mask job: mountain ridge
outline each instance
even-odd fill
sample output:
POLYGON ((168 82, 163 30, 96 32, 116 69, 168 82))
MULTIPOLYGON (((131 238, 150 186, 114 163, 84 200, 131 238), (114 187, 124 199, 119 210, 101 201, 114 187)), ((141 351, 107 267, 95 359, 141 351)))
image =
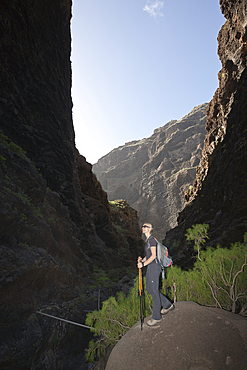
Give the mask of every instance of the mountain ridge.
POLYGON ((206 112, 207 102, 192 109, 189 113, 179 120, 171 120, 163 126, 156 129, 150 137, 139 140, 134 140, 114 149, 102 158, 93 166, 93 170, 110 200, 119 199, 126 199, 129 204, 138 211, 140 223, 149 221, 154 224, 155 235, 160 239, 165 236, 165 232, 176 225, 176 218, 179 212, 185 204, 184 193, 188 186, 193 183, 196 172, 196 166, 199 162, 205 134, 206 112), (168 193, 172 192, 172 198, 168 193), (149 211, 145 210, 149 206, 149 211))

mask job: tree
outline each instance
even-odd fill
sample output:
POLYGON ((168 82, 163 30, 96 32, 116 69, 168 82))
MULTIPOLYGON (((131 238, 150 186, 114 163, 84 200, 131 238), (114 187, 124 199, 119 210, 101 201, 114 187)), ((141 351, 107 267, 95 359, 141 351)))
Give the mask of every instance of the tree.
POLYGON ((214 303, 210 292, 208 288, 203 280, 201 276, 201 272, 197 269, 187 271, 183 271, 180 267, 174 266, 168 270, 167 279, 163 280, 163 292, 168 292, 169 298, 175 302, 180 301, 193 301, 203 305, 213 305, 214 303))
POLYGON ((246 234, 244 243, 238 242, 232 245, 230 249, 221 248, 218 246, 215 250, 209 249, 206 251, 201 253, 202 261, 196 263, 195 268, 201 271, 202 277, 208 286, 210 290, 217 307, 223 308, 233 312, 239 311, 242 315, 246 313, 247 293, 247 245, 246 240, 247 234, 246 234))
POLYGON ((195 241, 194 248, 196 252, 197 250, 197 257, 200 261, 200 249, 202 245, 204 245, 206 240, 204 239, 209 239, 207 232, 209 228, 209 225, 204 223, 205 224, 197 224, 192 226, 192 228, 187 229, 187 233, 185 235, 188 241, 193 240, 195 241))
POLYGON ((168 270, 167 279, 163 282, 164 291, 170 290, 170 298, 176 301, 191 300, 203 305, 213 306, 228 310, 243 315, 247 315, 247 232, 245 235, 243 244, 239 242, 234 244, 228 249, 218 246, 214 249, 209 247, 205 251, 201 251, 201 245, 205 244, 205 240, 209 237, 207 235, 208 225, 205 224, 201 225, 193 225, 192 228, 187 230, 186 236, 188 240, 194 240, 197 253, 197 260, 192 270, 184 271, 177 267, 168 270))
POLYGON ((222 248, 218 245, 216 249, 209 248, 205 251, 201 251, 201 245, 205 245, 205 239, 208 239, 207 230, 208 232, 209 225, 205 224, 201 225, 197 224, 188 229, 186 235, 187 240, 194 240, 195 242, 194 248, 197 250, 197 256, 198 260, 194 266, 194 270, 200 271, 203 280, 210 290, 213 298, 217 307, 224 308, 235 313, 238 305, 241 314, 245 313, 247 309, 247 255, 247 233, 245 234, 244 243, 238 242, 232 245, 230 249, 222 248))

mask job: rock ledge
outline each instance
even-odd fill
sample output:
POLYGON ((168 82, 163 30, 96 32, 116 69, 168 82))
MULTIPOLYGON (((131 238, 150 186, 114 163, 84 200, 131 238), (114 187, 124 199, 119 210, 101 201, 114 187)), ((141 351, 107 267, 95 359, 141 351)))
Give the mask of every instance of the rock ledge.
POLYGON ((129 331, 118 343, 112 351, 107 363, 106 370, 138 370, 143 369, 162 370, 166 368, 170 370, 223 370, 227 369, 232 370, 246 370, 247 358, 247 319, 241 316, 220 309, 201 306, 193 302, 178 302, 175 309, 167 315, 163 317, 163 323, 154 327, 148 327, 146 323, 149 318, 145 319, 142 332, 140 322, 133 326, 129 331))

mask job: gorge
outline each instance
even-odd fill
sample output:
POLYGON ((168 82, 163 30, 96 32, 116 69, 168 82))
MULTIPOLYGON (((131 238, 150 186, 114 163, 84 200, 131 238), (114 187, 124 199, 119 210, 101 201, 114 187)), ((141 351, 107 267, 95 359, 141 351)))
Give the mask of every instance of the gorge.
POLYGON ((246 1, 228 1, 220 0, 220 6, 226 21, 218 35, 218 53, 223 68, 218 72, 219 86, 209 104, 197 107, 179 121, 173 121, 154 131, 151 137, 116 148, 97 162, 92 168, 110 198, 124 198, 138 210, 140 221, 152 220, 157 237, 162 239, 174 256, 176 264, 188 269, 193 265, 194 247, 186 241, 185 234, 187 229, 196 224, 207 223, 209 227, 209 239, 205 246, 215 246, 229 247, 233 242, 242 241, 247 228, 246 210, 247 206, 246 147, 246 60, 247 56, 246 1), (202 127, 205 122, 206 136, 202 127), (183 124, 184 131, 179 130, 183 124))
POLYGON ((150 217, 145 211, 144 200, 153 213, 157 210, 152 199, 157 198, 164 208, 171 200, 165 196, 163 179, 168 177, 171 188, 175 184, 179 190, 173 218, 159 224, 160 215, 156 220, 160 235, 173 254, 175 263, 188 270, 193 263, 194 250, 185 239, 186 229, 197 223, 208 223, 210 227, 206 247, 220 245, 227 247, 233 242, 242 240, 247 228, 247 167, 246 163, 247 91, 247 9, 245 0, 220 0, 220 5, 226 20, 218 36, 218 53, 223 66, 219 74, 219 86, 210 104, 197 107, 180 121, 170 122, 141 143, 131 142, 102 160, 109 159, 115 167, 100 175, 103 187, 110 185, 111 198, 123 198, 124 200, 110 204, 106 193, 92 171, 92 167, 75 147, 75 137, 72 119, 70 38, 71 0, 38 1, 24 0, 2 0, 0 6, 0 64, 1 68, 0 117, 1 122, 0 145, 0 367, 6 370, 47 369, 87 369, 85 351, 90 335, 88 331, 54 321, 37 314, 37 310, 83 323, 87 311, 97 308, 99 298, 103 300, 116 291, 116 285, 122 277, 133 277, 136 258, 142 251, 143 245, 137 212, 126 201, 143 210, 143 217, 150 217), (125 175, 122 187, 112 180, 118 166, 125 175), (184 163, 181 136, 188 147, 189 156, 184 163), (114 162, 114 155, 122 157, 123 163, 114 162), (168 152, 173 155, 174 161, 167 157, 168 152), (143 177, 138 171, 143 166, 143 177), (185 190, 185 202, 181 197, 185 190), (178 221, 175 215, 179 210, 178 221), (172 151, 168 142, 173 144, 172 151))
POLYGON ((155 235, 159 240, 163 239, 167 231, 176 226, 178 213, 185 207, 184 193, 193 183, 196 173, 196 168, 199 163, 205 137, 206 111, 207 104, 202 104, 194 109, 179 121, 174 120, 155 130, 152 136, 138 141, 133 141, 113 150, 102 158, 93 166, 93 170, 110 200, 119 199, 125 199, 134 208, 138 211, 140 223, 149 221, 153 224, 155 235))

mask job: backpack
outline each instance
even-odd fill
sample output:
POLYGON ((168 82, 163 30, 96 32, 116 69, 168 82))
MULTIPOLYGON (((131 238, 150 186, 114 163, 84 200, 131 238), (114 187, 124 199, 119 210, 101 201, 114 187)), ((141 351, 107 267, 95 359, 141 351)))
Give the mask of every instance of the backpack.
MULTIPOLYGON (((160 265, 162 270, 162 277, 164 280, 164 268, 167 267, 172 266, 173 260, 172 262, 172 257, 169 255, 168 248, 160 243, 155 237, 154 239, 155 239, 157 243, 156 256, 156 260, 155 258, 156 263, 160 265)), ((150 247, 149 242, 148 240, 148 245, 150 249, 150 247)))

